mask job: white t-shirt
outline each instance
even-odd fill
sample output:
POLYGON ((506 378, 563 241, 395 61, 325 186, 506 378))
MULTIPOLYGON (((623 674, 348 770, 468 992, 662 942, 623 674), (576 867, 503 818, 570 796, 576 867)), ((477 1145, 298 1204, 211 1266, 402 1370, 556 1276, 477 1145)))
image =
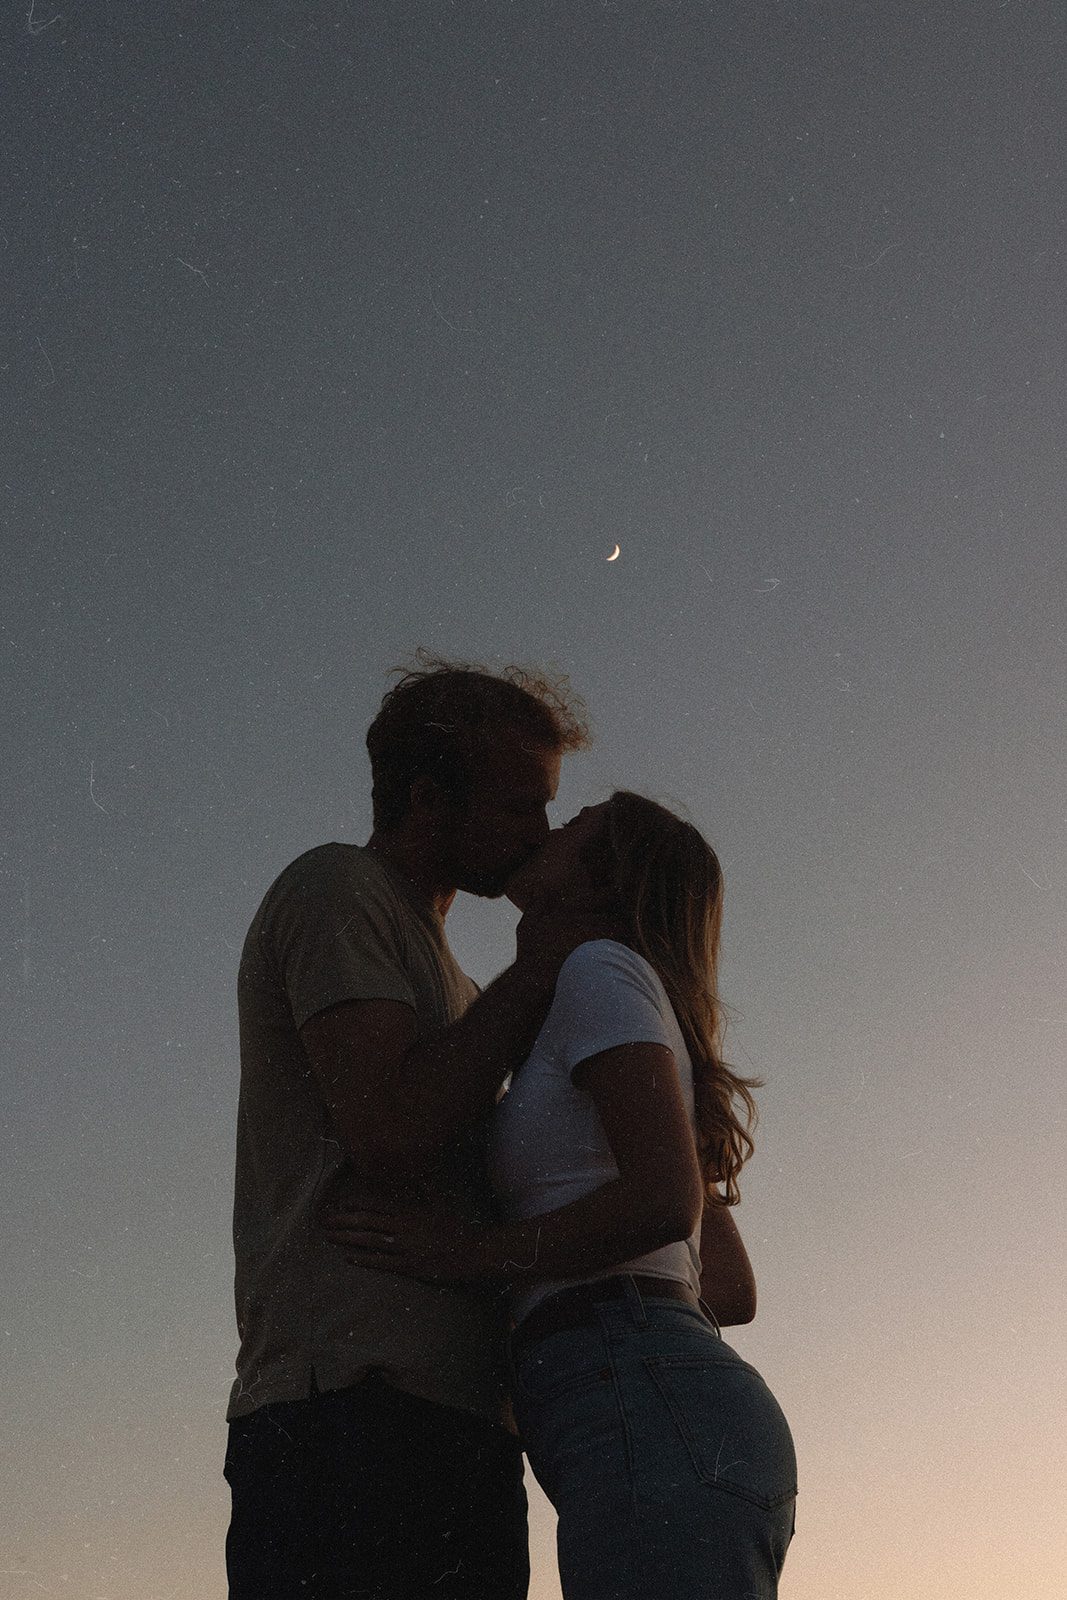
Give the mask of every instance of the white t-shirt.
MULTIPOLYGON (((682 1032, 657 973, 643 957, 617 941, 596 939, 575 949, 561 967, 552 1006, 527 1060, 516 1073, 492 1120, 489 1154, 490 1177, 507 1220, 524 1219, 556 1210, 620 1176, 591 1094, 575 1086, 571 1075, 580 1062, 624 1043, 647 1042, 665 1045, 672 1050, 689 1115, 693 1117, 692 1067, 682 1032)), ((687 1284, 699 1294, 699 1224, 691 1237, 633 1259, 566 1280, 538 1280, 512 1294, 511 1314, 518 1322, 542 1299, 568 1285, 626 1272, 648 1273, 687 1284)))

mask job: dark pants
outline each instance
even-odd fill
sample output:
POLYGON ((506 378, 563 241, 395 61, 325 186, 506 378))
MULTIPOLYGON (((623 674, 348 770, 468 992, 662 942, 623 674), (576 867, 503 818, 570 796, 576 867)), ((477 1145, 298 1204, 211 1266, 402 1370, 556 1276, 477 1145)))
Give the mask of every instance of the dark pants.
POLYGON ((406 1394, 373 1375, 353 1387, 312 1395, 305 1400, 269 1405, 231 1423, 225 1470, 234 1508, 226 1548, 230 1600, 525 1600, 529 1578, 525 1497, 520 1444, 506 1429, 483 1419, 406 1394))

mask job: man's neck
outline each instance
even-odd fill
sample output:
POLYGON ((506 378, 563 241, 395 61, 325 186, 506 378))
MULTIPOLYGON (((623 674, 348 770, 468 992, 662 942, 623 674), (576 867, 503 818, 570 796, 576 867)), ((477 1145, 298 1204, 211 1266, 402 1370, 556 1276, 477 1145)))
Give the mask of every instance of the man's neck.
POLYGON ((428 859, 424 844, 395 833, 374 830, 365 847, 385 862, 408 881, 417 892, 430 903, 443 919, 447 914, 457 892, 455 886, 442 883, 440 870, 428 859))

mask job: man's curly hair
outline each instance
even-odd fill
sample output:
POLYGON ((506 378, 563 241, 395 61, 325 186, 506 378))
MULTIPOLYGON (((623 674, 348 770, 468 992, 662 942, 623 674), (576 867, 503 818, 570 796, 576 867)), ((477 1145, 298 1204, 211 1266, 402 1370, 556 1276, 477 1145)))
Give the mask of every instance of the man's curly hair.
POLYGON ((444 659, 420 648, 411 663, 393 668, 399 679, 387 693, 366 738, 373 778, 372 799, 374 828, 388 829, 398 823, 408 811, 411 785, 419 776, 430 776, 459 806, 468 802, 480 756, 499 734, 509 729, 528 740, 530 745, 562 753, 588 748, 590 737, 585 707, 565 678, 510 664, 495 672, 480 664, 444 659))

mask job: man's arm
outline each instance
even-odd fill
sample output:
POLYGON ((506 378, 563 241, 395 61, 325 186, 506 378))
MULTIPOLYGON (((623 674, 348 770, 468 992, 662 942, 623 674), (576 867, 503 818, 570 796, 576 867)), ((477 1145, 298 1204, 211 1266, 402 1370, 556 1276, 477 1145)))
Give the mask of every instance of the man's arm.
POLYGON ((542 973, 515 965, 500 976, 456 1023, 427 1040, 417 1041, 416 1015, 410 1007, 394 1001, 349 1001, 310 1018, 300 1030, 301 1039, 341 1139, 369 1175, 388 1177, 391 1172, 428 1159, 453 1141, 493 1103, 506 1074, 528 1054, 551 1000, 551 985, 542 973))
POLYGON ((723 1327, 750 1322, 756 1311, 755 1281, 747 1253, 727 1207, 702 1200, 702 1183, 697 1153, 671 1050, 659 1044, 643 1043, 613 1048, 583 1062, 576 1073, 595 1101, 620 1176, 557 1210, 489 1227, 429 1213, 343 1209, 331 1215, 328 1235, 366 1266, 441 1281, 481 1281, 504 1287, 597 1271, 689 1236, 701 1217, 701 1294, 723 1327))
POLYGON ((461 1019, 429 1039, 418 1040, 413 1009, 395 1000, 347 1001, 310 1018, 300 1029, 301 1040, 339 1135, 368 1179, 387 1181, 427 1165, 493 1106, 505 1077, 527 1057, 552 1001, 558 969, 571 949, 591 938, 606 937, 604 917, 543 918, 521 938, 519 959, 487 988, 461 1019))

